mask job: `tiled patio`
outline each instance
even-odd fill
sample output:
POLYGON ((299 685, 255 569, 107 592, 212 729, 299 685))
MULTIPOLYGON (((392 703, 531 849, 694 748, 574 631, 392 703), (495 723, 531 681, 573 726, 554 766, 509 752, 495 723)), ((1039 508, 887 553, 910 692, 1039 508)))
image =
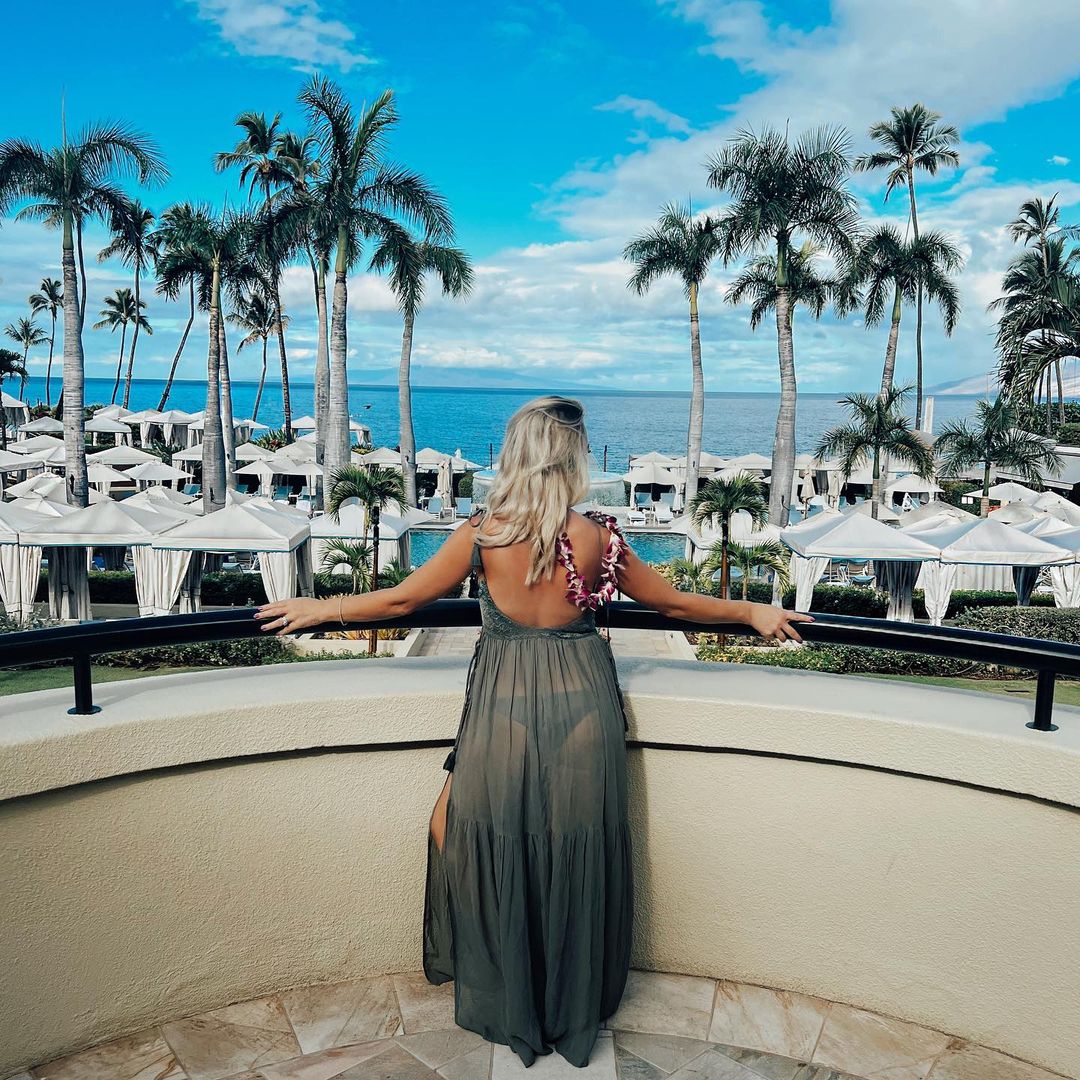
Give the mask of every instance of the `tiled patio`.
MULTIPOLYGON (((611 632, 612 649, 616 657, 627 657, 669 659, 676 657, 664 633, 659 631, 631 629, 616 629, 611 632)), ((451 628, 437 628, 427 631, 415 655, 463 656, 467 657, 472 653, 478 632, 476 627, 455 627, 451 628)))
POLYGON ((513 1051, 454 1025, 453 982, 434 987, 421 973, 398 974, 288 991, 165 1024, 33 1069, 16 1080, 338 1080, 515 1080, 589 1076, 605 1080, 1057 1080, 1057 1075, 927 1028, 801 994, 684 975, 633 971, 619 1009, 599 1036, 587 1069, 577 1069, 555 1053, 539 1057, 528 1072, 513 1051))

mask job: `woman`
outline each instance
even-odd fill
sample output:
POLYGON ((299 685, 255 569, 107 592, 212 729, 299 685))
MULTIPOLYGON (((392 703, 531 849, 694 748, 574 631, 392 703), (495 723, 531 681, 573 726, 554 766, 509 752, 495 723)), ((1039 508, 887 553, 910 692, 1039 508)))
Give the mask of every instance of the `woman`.
POLYGON ((443 766, 448 774, 429 821, 423 936, 424 973, 432 984, 454 979, 456 1024, 511 1047, 527 1066, 554 1049, 575 1066, 586 1067, 602 1022, 617 1010, 629 971, 634 900, 631 838, 627 814, 626 721, 609 642, 597 633, 595 610, 619 591, 668 616, 703 623, 742 622, 769 638, 801 640, 793 624, 810 617, 765 605, 679 592, 632 552, 610 518, 572 510, 589 492, 588 441, 580 402, 547 395, 525 404, 510 420, 487 506, 454 531, 435 556, 393 589, 328 600, 294 599, 261 607, 256 616, 278 634, 334 622, 359 622, 407 614, 453 590, 473 571, 477 574, 483 625, 469 671, 464 706, 455 743, 443 766))

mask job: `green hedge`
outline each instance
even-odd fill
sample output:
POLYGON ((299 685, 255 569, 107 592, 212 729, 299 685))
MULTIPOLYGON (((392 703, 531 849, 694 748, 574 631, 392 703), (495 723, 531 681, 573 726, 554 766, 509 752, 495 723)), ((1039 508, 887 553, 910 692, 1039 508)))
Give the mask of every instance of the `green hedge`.
POLYGON ((970 609, 956 624, 960 626, 981 631, 1012 635, 1027 638, 1040 638, 1067 643, 1080 644, 1080 609, 1018 607, 992 608, 970 609))

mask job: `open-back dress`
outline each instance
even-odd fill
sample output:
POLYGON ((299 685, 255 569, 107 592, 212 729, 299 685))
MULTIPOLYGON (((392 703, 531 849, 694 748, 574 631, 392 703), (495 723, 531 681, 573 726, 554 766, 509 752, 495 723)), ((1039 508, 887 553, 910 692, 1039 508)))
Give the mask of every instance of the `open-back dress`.
POLYGON ((514 1050, 526 1066, 554 1049, 575 1066, 586 1066, 603 1021, 616 1011, 628 977, 634 902, 631 839, 627 812, 626 717, 610 644, 597 630, 594 609, 614 592, 614 573, 624 542, 612 519, 593 514, 609 529, 602 586, 591 593, 577 575, 567 535, 560 537, 559 561, 567 569, 568 595, 583 610, 568 624, 546 629, 517 622, 496 607, 484 580, 480 545, 473 546, 483 624, 470 665, 459 730, 443 768, 453 772, 442 850, 429 829, 423 936, 424 972, 434 984, 455 980, 455 1023, 514 1050))

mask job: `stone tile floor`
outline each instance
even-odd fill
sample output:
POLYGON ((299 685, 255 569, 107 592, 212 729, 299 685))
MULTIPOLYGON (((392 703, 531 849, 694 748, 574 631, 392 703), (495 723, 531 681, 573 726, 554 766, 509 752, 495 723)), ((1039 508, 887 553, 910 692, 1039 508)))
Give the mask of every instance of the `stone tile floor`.
MULTIPOLYGON (((647 630, 625 629, 614 629, 611 633, 612 648, 616 657, 675 658, 675 654, 663 632, 647 630)), ((450 628, 438 628, 427 631, 415 655, 471 656, 479 630, 472 627, 454 627, 450 628)))
POLYGON ((528 1071, 508 1046, 493 1044, 454 1024, 453 982, 434 986, 418 971, 287 991, 163 1024, 33 1069, 11 1080, 441 1080, 565 1080, 586 1075, 597 1080, 1061 1080, 1057 1075, 940 1032, 815 997, 709 978, 634 970, 619 1008, 601 1031, 587 1067, 580 1070, 555 1053, 538 1057, 528 1071))

